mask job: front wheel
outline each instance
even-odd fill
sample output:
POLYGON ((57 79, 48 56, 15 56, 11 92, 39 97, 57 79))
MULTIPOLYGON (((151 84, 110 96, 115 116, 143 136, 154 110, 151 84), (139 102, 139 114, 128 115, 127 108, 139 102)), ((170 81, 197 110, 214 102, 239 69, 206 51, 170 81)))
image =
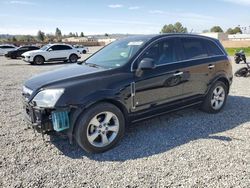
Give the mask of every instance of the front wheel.
POLYGON ((70 55, 69 59, 70 63, 76 63, 78 59, 78 56, 75 54, 71 54, 73 55, 70 55))
POLYGON ((42 56, 36 56, 34 59, 34 63, 32 64, 39 65, 43 65, 45 60, 44 59, 42 56))
POLYGON ((80 146, 82 148, 86 151, 92 153, 99 153, 104 152, 110 149, 116 145, 120 141, 124 134, 125 130, 125 120, 123 115, 121 111, 115 106, 111 104, 107 103, 101 103, 92 107, 83 113, 76 125, 75 132, 75 137, 77 142, 80 146))
POLYGON ((221 111, 224 106, 226 102, 229 88, 223 82, 219 81, 217 81, 211 88, 207 94, 201 108, 204 111, 210 113, 217 113, 221 111))
POLYGON ((244 67, 240 69, 235 72, 235 76, 238 77, 246 77, 248 73, 248 69, 245 67, 244 67))

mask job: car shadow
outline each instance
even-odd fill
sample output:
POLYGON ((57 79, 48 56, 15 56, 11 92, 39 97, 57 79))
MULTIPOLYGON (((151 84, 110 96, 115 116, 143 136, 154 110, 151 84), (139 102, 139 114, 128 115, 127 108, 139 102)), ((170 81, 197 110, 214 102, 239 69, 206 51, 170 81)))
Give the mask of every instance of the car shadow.
POLYGON ((147 157, 166 152, 172 149, 196 140, 203 139, 214 139, 223 142, 229 142, 238 138, 233 138, 228 136, 224 136, 223 132, 233 129, 242 124, 250 121, 249 109, 250 103, 250 98, 239 96, 229 96, 227 103, 223 111, 217 114, 209 114, 202 112, 197 109, 190 110, 183 110, 178 112, 165 115, 129 126, 128 127, 124 137, 120 144, 113 149, 101 154, 89 154, 85 152, 76 144, 70 145, 67 138, 63 138, 53 134, 50 137, 52 143, 65 155, 73 159, 81 158, 85 156, 93 160, 102 161, 123 161, 147 157))

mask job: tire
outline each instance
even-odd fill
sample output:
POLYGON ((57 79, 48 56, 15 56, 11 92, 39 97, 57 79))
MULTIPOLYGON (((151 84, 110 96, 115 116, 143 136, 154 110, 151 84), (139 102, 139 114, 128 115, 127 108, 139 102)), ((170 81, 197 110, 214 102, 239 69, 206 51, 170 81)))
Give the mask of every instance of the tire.
POLYGON ((223 108, 226 102, 228 94, 228 90, 229 90, 228 86, 224 85, 226 84, 220 81, 217 81, 210 89, 206 96, 204 101, 201 107, 201 111, 202 110, 208 113, 212 113, 214 114, 220 112, 223 108))
POLYGON ((246 77, 248 73, 248 70, 245 66, 244 68, 242 68, 236 71, 234 75, 237 77, 246 77))
POLYGON ((42 56, 38 55, 40 56, 36 56, 34 59, 34 60, 33 64, 38 65, 43 65, 45 61, 45 60, 42 56))
POLYGON ((17 56, 16 55, 12 55, 11 58, 12 59, 17 59, 17 56))
POLYGON ((88 52, 85 50, 83 50, 82 53, 85 54, 88 52))
POLYGON ((71 54, 73 55, 70 55, 69 59, 70 63, 76 63, 78 59, 78 56, 75 54, 71 54))
POLYGON ((106 151, 114 147, 122 138, 124 134, 125 130, 125 120, 123 115, 119 108, 109 103, 100 103, 95 105, 84 112, 78 120, 75 127, 74 134, 77 142, 81 148, 90 153, 101 153, 106 151), (105 121, 106 117, 111 117, 109 121, 105 121), (113 125, 107 125, 111 123, 113 125))

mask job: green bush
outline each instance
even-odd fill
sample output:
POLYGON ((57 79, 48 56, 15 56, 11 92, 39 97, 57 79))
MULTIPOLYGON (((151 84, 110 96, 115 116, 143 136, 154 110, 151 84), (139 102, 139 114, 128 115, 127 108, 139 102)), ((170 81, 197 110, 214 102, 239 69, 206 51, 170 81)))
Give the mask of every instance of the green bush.
POLYGON ((246 56, 250 56, 250 47, 246 48, 226 48, 227 53, 231 56, 234 56, 236 52, 240 52, 238 51, 243 50, 245 52, 246 56))

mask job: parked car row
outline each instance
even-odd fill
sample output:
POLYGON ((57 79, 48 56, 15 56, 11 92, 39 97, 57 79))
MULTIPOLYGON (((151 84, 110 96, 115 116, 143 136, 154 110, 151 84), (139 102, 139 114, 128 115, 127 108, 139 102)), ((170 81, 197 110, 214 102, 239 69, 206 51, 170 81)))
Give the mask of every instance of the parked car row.
POLYGON ((0 55, 4 55, 10 51, 17 49, 15 48, 18 48, 13 45, 0 45, 0 55))
POLYGON ((57 43, 55 44, 50 44, 46 45, 41 48, 39 48, 35 46, 28 46, 16 47, 13 45, 0 45, 0 55, 6 55, 4 56, 8 58, 15 59, 20 57, 26 62, 28 62, 32 64, 40 65, 45 63, 46 62, 57 61, 61 61, 74 63, 78 61, 77 60, 81 58, 81 53, 85 54, 85 53, 89 52, 88 48, 83 46, 73 46, 66 44, 57 43))

